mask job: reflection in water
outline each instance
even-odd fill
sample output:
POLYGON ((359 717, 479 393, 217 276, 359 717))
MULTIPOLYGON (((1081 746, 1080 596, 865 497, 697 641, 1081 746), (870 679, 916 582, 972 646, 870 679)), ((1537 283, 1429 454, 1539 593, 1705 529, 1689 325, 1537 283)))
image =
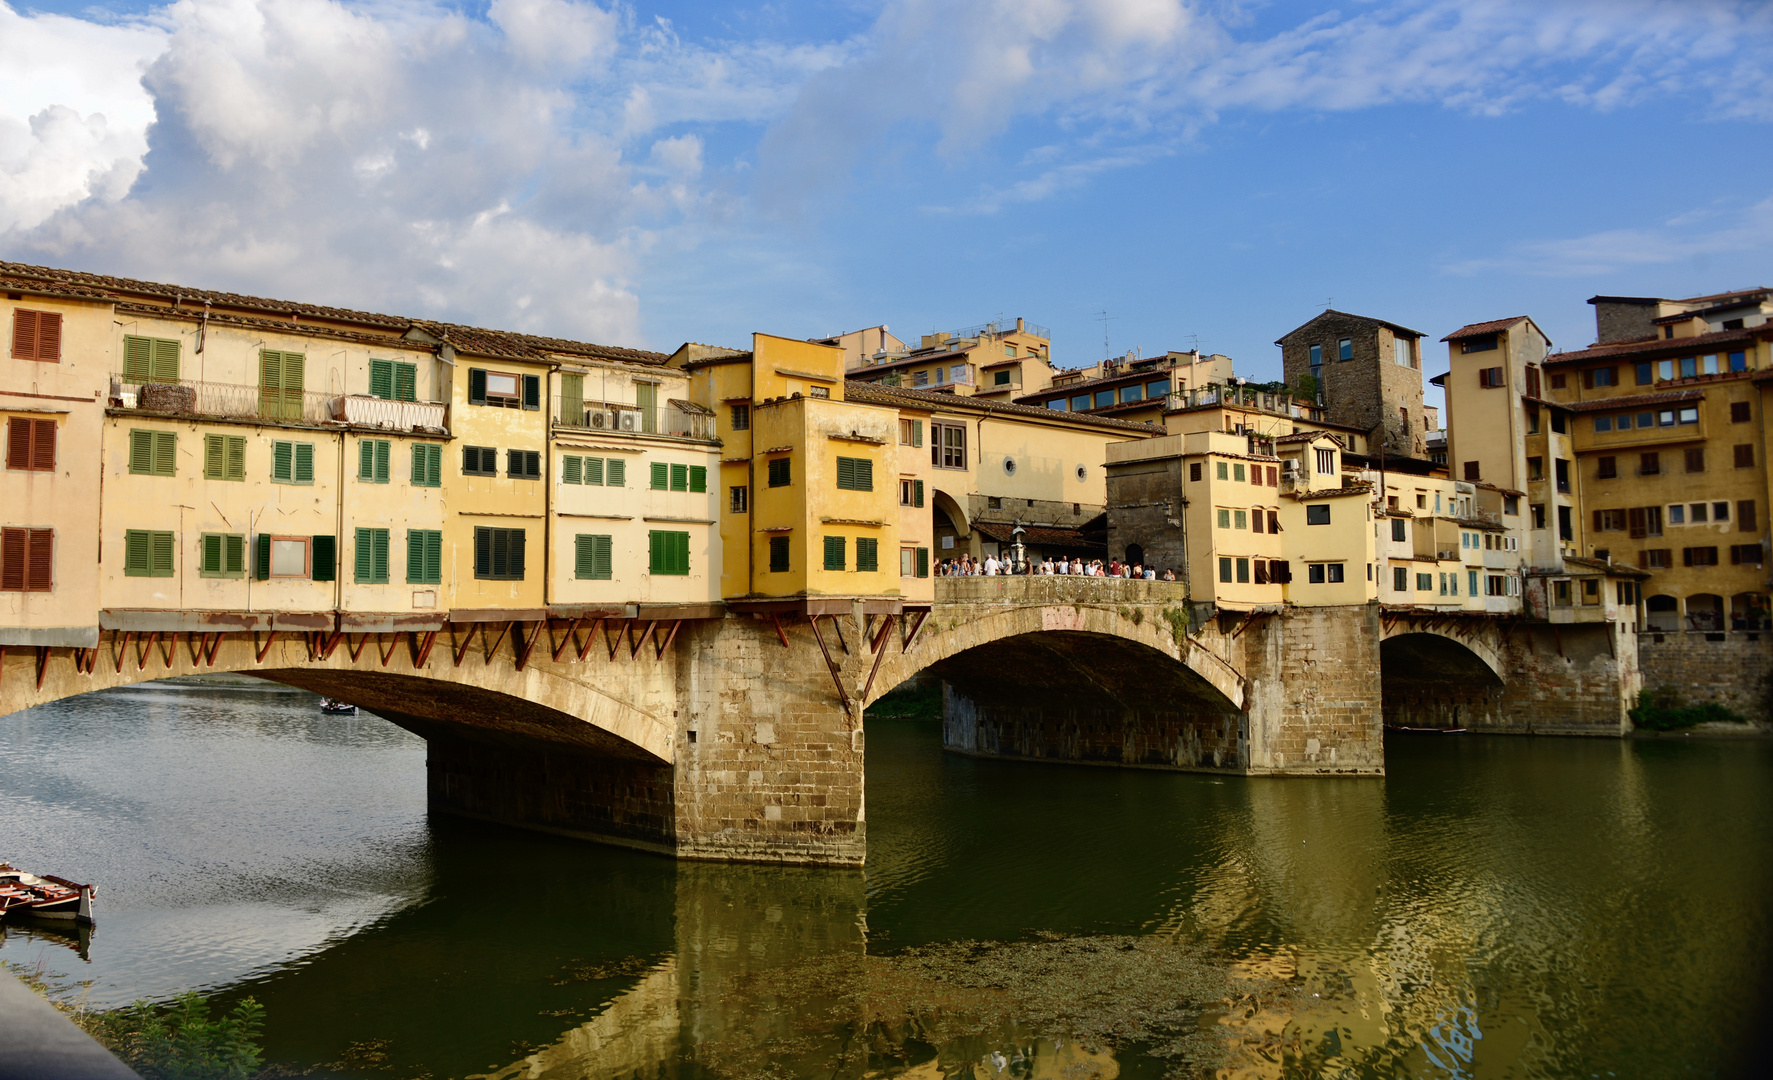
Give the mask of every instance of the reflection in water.
POLYGON ((146 687, 83 697, 0 720, 0 857, 100 884, 100 921, 85 963, 66 940, 8 928, 0 955, 91 979, 101 1003, 209 986, 265 1002, 271 1059, 324 1076, 545 1078, 779 1076, 1149 1076, 1210 1070, 1224 1076, 1727 1076, 1759 1019, 1773 828, 1767 744, 1478 738, 1393 741, 1386 780, 1271 781, 992 762, 941 754, 934 724, 870 723, 870 857, 866 873, 689 864, 424 814, 423 743, 372 717, 323 717, 308 694, 146 687))

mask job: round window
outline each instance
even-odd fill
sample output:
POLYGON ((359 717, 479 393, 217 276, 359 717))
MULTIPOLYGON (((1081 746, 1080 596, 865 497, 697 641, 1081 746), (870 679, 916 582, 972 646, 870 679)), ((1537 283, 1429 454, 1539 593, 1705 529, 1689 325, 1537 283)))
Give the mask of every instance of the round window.
POLYGON ((1076 476, 1079 481, 1085 481, 1088 477, 1088 471, 1085 465, 1079 464, 1076 469, 1076 476))
POLYGON ((1003 463, 1003 467, 1006 474, 1013 475, 1016 470, 1016 463, 1014 458, 1010 457, 1006 457, 1003 463))

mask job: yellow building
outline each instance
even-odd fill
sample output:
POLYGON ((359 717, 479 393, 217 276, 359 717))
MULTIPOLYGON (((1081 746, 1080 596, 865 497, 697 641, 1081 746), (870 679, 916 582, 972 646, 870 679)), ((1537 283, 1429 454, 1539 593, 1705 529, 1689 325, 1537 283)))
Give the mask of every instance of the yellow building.
MULTIPOLYGON (((939 390, 963 396, 976 395, 1001 400, 1050 386, 1055 375, 1050 356, 1050 330, 1018 318, 1013 325, 993 322, 953 331, 924 335, 916 348, 883 348, 865 356, 863 365, 851 367, 847 375, 852 380, 913 389, 939 390)), ((834 345, 845 339, 826 339, 834 345)))
POLYGON ((1103 416, 1162 425, 1166 412, 1198 404, 1203 396, 1215 398, 1235 394, 1237 388, 1231 357, 1194 351, 1170 352, 1146 359, 1135 352, 1086 368, 1055 373, 1050 385, 1016 397, 1017 403, 1042 406, 1048 409, 1103 416))

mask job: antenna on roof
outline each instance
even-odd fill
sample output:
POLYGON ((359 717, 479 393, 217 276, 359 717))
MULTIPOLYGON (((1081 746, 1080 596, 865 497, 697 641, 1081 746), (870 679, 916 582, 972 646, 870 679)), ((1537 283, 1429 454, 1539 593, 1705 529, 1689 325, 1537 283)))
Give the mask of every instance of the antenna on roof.
POLYGON ((1117 321, 1118 317, 1111 316, 1104 310, 1097 313, 1096 317, 1103 322, 1104 330, 1104 357, 1106 362, 1111 358, 1109 332, 1108 324, 1112 321, 1117 321))
POLYGON ((1328 297, 1323 301, 1323 305, 1326 310, 1328 310, 1333 307, 1333 297, 1328 297))

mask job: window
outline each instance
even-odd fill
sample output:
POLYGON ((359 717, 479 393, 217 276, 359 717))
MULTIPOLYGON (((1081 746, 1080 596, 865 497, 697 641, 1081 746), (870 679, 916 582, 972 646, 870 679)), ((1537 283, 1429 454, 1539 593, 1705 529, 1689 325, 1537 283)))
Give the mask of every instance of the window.
POLYGON ((1561 434, 1567 432, 1566 414, 1555 409, 1550 411, 1550 427, 1552 432, 1561 434))
POLYGON ((1334 449, 1319 448, 1316 452, 1316 467, 1318 473, 1327 475, 1336 473, 1336 455, 1334 449))
MULTIPOLYGON (((354 579, 357 584, 386 584, 389 580, 389 556, 390 534, 387 528, 360 528, 355 529, 355 572, 354 579)), ((276 577, 276 550, 273 546, 273 573, 276 577)))
POLYGON ((1647 536, 1661 536, 1663 523, 1661 507, 1651 507, 1631 508, 1627 510, 1628 531, 1633 538, 1639 538, 1647 536))
POLYGON ((58 313, 15 308, 12 344, 12 358, 16 359, 52 362, 59 362, 62 332, 62 315, 58 313))
POLYGON ((1731 545, 1731 565, 1759 565, 1763 563, 1764 559, 1763 545, 1759 543, 1742 545, 1731 545))
MULTIPOLYGON (((1689 521, 1693 523, 1705 523, 1709 517, 1709 503, 1700 502, 1691 504, 1689 508, 1689 521)), ((1723 504, 1727 509, 1728 503, 1723 504)))
POLYGON ((1189 466, 1189 478, 1191 482, 1198 482, 1202 480, 1203 476, 1202 463, 1191 463, 1189 466))
MULTIPOLYGON (((649 486, 650 490, 672 490, 672 472, 685 468, 680 465, 672 465, 662 462, 651 462, 649 471, 650 479, 649 486)), ((687 470, 682 475, 681 483, 674 490, 687 490, 687 470)))
POLYGON ((54 419, 12 418, 8 421, 6 464, 7 469, 34 471, 54 471, 56 462, 57 425, 54 419))
POLYGON ((790 568, 790 539, 785 536, 775 536, 769 538, 769 572, 778 573, 788 572, 790 568))
POLYGON ((738 403, 730 406, 730 425, 732 430, 737 431, 748 430, 750 425, 750 403, 738 403))
POLYGON ((1411 343, 1410 339, 1394 336, 1393 340, 1394 348, 1394 363, 1403 366, 1413 366, 1411 343))
POLYGON ((1347 361, 1353 359, 1352 339, 1340 339, 1338 346, 1338 357, 1339 361, 1347 361))
POLYGON ((1498 347, 1498 335, 1485 335, 1476 337, 1466 338, 1461 341, 1461 354, 1466 354, 1487 351, 1495 351, 1498 347))
POLYGON ((1122 386, 1119 391, 1119 402, 1128 403, 1140 401, 1143 395, 1143 388, 1139 385, 1122 386))
POLYGON ((1698 363, 1696 357, 1686 357, 1680 359, 1680 374, 1682 378, 1690 378, 1695 377, 1698 373, 1698 363))
POLYGON ((1254 532, 1259 533, 1264 533, 1264 515, 1262 509, 1255 509, 1251 511, 1251 527, 1254 532))
MULTIPOLYGON (((821 385, 814 385, 809 388, 808 395, 810 398, 821 399, 828 399, 830 395, 830 391, 829 387, 821 385)), ((957 374, 960 369, 956 368, 957 374)))
POLYGON ((316 565, 310 559, 313 545, 311 541, 319 538, 258 534, 255 555, 255 576, 258 580, 307 578, 311 576, 320 581, 316 565))
POLYGON ((495 448, 489 447, 464 446, 462 473, 466 475, 497 476, 497 452, 495 448))
POLYGON ((1557 511, 1559 535, 1562 540, 1569 541, 1574 540, 1573 509, 1569 506, 1558 506, 1557 511))
POLYGON ((729 487, 729 512, 736 514, 748 513, 748 487, 741 485, 737 485, 729 487))
POLYGON ((1010 383, 1011 373, 1005 369, 994 373, 994 385, 1007 385, 1010 383))
POLYGON ((260 351, 260 392, 259 415, 268 419, 298 421, 303 420, 305 353, 264 349, 260 351))
POLYGON ((1617 385, 1617 369, 1612 367, 1605 367, 1590 370, 1585 373, 1585 386, 1589 388, 1604 387, 1611 387, 1617 385))
POLYGON ((1070 400, 1070 411, 1084 411, 1090 409, 1090 397, 1087 395, 1075 395, 1070 400))
POLYGON ((1752 500, 1741 500, 1736 503, 1737 517, 1738 531, 1755 531, 1757 527, 1756 503, 1752 500))
POLYGON ((541 476, 540 451, 525 451, 511 448, 507 453, 507 474, 508 478, 538 480, 541 476))
POLYGON ((912 378, 912 383, 913 387, 923 387, 928 385, 929 381, 929 370, 918 370, 913 373, 912 378))
POLYGON ((1661 472, 1658 452, 1647 452, 1641 454, 1638 475, 1642 476, 1657 475, 1661 472))
POLYGON ((1246 472, 1244 463, 1235 463, 1232 467, 1232 478, 1237 482, 1244 482, 1246 479, 1246 472))
POLYGON ((359 468, 357 479, 366 482, 385 484, 390 480, 391 443, 387 440, 363 439, 359 441, 359 468))
POLYGON ((474 535, 474 571, 476 579, 499 580, 523 580, 524 574, 525 529, 476 527, 474 535))
POLYGON ((1394 566, 1392 588, 1396 591, 1403 592, 1409 590, 1409 572, 1407 568, 1394 566))
POLYGON ((441 487, 441 466, 442 446, 438 444, 428 444, 416 443, 412 445, 411 482, 414 486, 441 487))
POLYGON ((304 442, 272 441, 272 454, 271 479, 274 482, 306 485, 314 483, 314 444, 304 442))
POLYGON ((1217 527, 1223 529, 1231 529, 1231 511, 1227 508, 1219 508, 1217 511, 1217 527))
POLYGON ((1232 583, 1234 576, 1234 569, 1232 557, 1219 557, 1219 580, 1223 583, 1232 583))
POLYGON ((1656 376, 1658 381, 1671 381, 1674 377, 1674 360, 1661 360, 1656 362, 1656 376))
MULTIPOLYGON (((900 444, 920 448, 923 444, 923 424, 922 420, 903 419, 899 420, 900 444)), ((1058 405, 1062 407, 1063 401, 1058 405)))
POLYGON ((1623 531, 1626 527, 1626 513, 1622 510, 1615 509, 1611 510, 1597 510, 1593 511, 1594 530, 1598 532, 1615 531, 1623 531))
POLYGON ((1650 385, 1653 381, 1652 366, 1651 362, 1641 362, 1635 365, 1635 377, 1636 385, 1641 386, 1650 385))
POLYGON ((370 359, 369 393, 373 397, 390 400, 411 401, 416 400, 416 365, 410 362, 370 359))
POLYGON ((1491 367, 1478 370, 1480 388, 1501 388, 1504 384, 1502 367, 1491 367))
POLYGON ((1062 398, 1049 400, 1045 406, 1051 410, 1062 411, 1068 411, 1068 403, 1066 399, 1062 398))
POLYGON ((1751 404, 1745 400, 1740 402, 1732 402, 1730 406, 1730 417, 1732 423, 1742 423, 1751 421, 1751 404))
POLYGON ((1481 469, 1479 461, 1468 461, 1463 464, 1464 479, 1468 481, 1478 481, 1481 477, 1481 469))
POLYGON ((245 437, 210 434, 205 436, 204 478, 228 481, 244 481, 245 437))
POLYGON ((1613 428, 1613 418, 1609 416, 1595 416, 1593 420, 1592 428, 1594 432, 1599 433, 1610 432, 1613 428))
POLYGON ((585 484, 601 484, 610 487, 625 487, 625 460, 617 458, 599 459, 587 458, 585 466, 585 484), (602 480, 594 479, 593 461, 600 462, 602 480))
POLYGON ((1236 568, 1236 581, 1239 583, 1250 583, 1250 559, 1240 557, 1235 560, 1236 568))
POLYGON ((1110 389, 1095 391, 1093 407, 1098 408, 1105 408, 1113 405, 1115 400, 1114 390, 1110 389))
POLYGON ((1408 540, 1408 524, 1406 520, 1401 518, 1394 518, 1391 522, 1391 539, 1395 542, 1403 542, 1408 540))
POLYGON ((201 577, 244 577, 246 541, 244 534, 227 534, 205 533, 200 536, 199 567, 201 577))
POLYGON ((1233 511, 1234 519, 1234 528, 1240 530, 1247 529, 1248 525, 1247 520, 1247 511, 1240 509, 1233 511))
POLYGON ((1223 461, 1215 462, 1215 474, 1217 479, 1222 480, 1229 480, 1229 464, 1223 461))
POLYGON ((1689 407, 1683 407, 1678 410, 1678 423, 1682 425, 1694 424, 1698 424, 1698 410, 1697 406, 1691 406, 1689 407))
MULTIPOLYGON (((0 530, 0 591, 16 591, 45 592, 53 590, 54 529, 7 527, 0 530)), ((171 576, 171 533, 143 535, 163 535, 166 539, 167 573, 145 576, 171 576)), ((126 557, 126 574, 132 574, 126 557)))
POLYGON ((128 469, 131 474, 166 476, 176 476, 176 432, 134 429, 130 431, 130 445, 128 469))
POLYGON ((839 456, 836 460, 837 472, 837 486, 840 490, 873 491, 872 473, 873 463, 871 459, 839 456))
POLYGON ((1571 492, 1570 479, 1570 461, 1562 458, 1554 460, 1554 470, 1556 490, 1561 493, 1567 493, 1571 492))
POLYGON ((1718 565, 1718 548, 1714 546, 1706 547, 1689 547, 1683 549, 1683 565, 1689 567, 1702 567, 1718 565))
POLYGON ((1331 523, 1331 508, 1329 504, 1314 504, 1306 506, 1306 525, 1326 525, 1331 523))
POLYGON ((1318 584, 1323 583, 1342 583, 1344 579, 1344 563, 1309 563, 1308 568, 1308 583, 1318 584))
POLYGON ((1667 520, 1670 525, 1681 525, 1686 523, 1686 508, 1684 504, 1672 504, 1667 509, 1667 520))
POLYGON ((828 571, 841 571, 846 569, 846 538, 839 536, 828 536, 823 537, 823 568, 828 571))
POLYGON ((1528 480, 1544 480, 1543 458, 1538 456, 1527 457, 1528 480))
POLYGON ((1752 468, 1754 464, 1754 452, 1752 444, 1738 444, 1733 447, 1733 460, 1735 468, 1752 468))
POLYGON ((1728 353, 1728 370, 1732 372, 1741 372, 1747 370, 1746 355, 1745 351, 1737 351, 1728 353))
POLYGON ((407 545, 406 580, 408 584, 441 584, 441 551, 442 535, 440 530, 407 530, 407 545))
POLYGON ((1684 451, 1685 472, 1690 473, 1697 473, 1705 471, 1704 448, 1691 448, 1684 451))
POLYGON ((963 426, 947 424, 932 424, 932 464, 942 468, 959 469, 967 469, 966 440, 967 429, 963 426))
POLYGON ((878 539, 870 537, 857 537, 856 542, 856 572, 872 573, 878 571, 878 539))
POLYGON ((1313 344, 1309 346, 1309 361, 1311 366, 1315 368, 1321 366, 1323 362, 1323 350, 1321 344, 1313 344))
POLYGON ((923 480, 903 479, 899 483, 900 493, 900 506, 920 507, 924 506, 924 484, 923 480))
POLYGON ((1146 383, 1145 396, 1147 400, 1156 400, 1164 398, 1169 394, 1170 385, 1167 380, 1146 383))
POLYGON ((1641 567, 1647 569, 1666 569, 1672 566, 1671 549, 1647 549, 1641 552, 1641 567))
POLYGON ((562 484, 585 485, 603 485, 603 459, 564 454, 562 458, 562 473, 561 480, 562 484))
POLYGON ((122 382, 135 384, 154 383, 175 383, 179 381, 180 341, 176 339, 160 339, 129 335, 123 341, 124 366, 122 382))
POLYGON ((789 486, 791 482, 791 459, 784 457, 769 459, 767 470, 768 486, 772 488, 789 486))
POLYGON ((1545 508, 1543 504, 1530 504, 1531 528, 1538 530, 1546 528, 1545 512, 1545 508))
POLYGON ((469 404, 505 408, 534 410, 540 408, 540 376, 497 372, 474 368, 469 368, 469 404))
POLYGON ((1566 579, 1552 581, 1553 591, 1553 605, 1563 607, 1572 606, 1571 581, 1566 579))
POLYGON ((1613 456, 1602 456, 1597 459, 1597 468, 1596 475, 1598 479, 1608 479, 1617 478, 1617 459, 1613 456))

